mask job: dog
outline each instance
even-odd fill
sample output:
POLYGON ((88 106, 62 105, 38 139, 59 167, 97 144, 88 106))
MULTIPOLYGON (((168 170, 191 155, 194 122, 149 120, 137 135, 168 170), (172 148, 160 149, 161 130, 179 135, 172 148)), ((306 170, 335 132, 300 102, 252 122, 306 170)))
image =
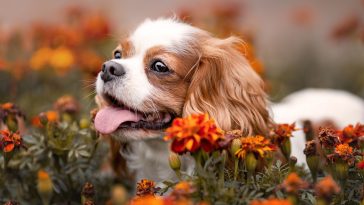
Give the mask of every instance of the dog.
MULTIPOLYGON (((102 105, 94 120, 96 130, 103 134, 110 135, 114 142, 120 142, 122 146, 113 146, 114 150, 120 148, 120 155, 126 162, 127 169, 134 174, 136 181, 145 178, 159 182, 176 179, 175 174, 168 164, 168 158, 170 153, 169 144, 163 140, 164 131, 176 117, 184 117, 194 113, 206 113, 215 120, 216 124, 224 130, 242 130, 244 135, 268 135, 270 130, 274 125, 272 115, 278 121, 287 120, 283 123, 290 123, 305 117, 300 115, 288 115, 292 110, 283 109, 279 106, 275 106, 270 110, 271 104, 265 91, 263 81, 257 73, 251 67, 239 48, 244 47, 244 42, 235 36, 224 39, 217 38, 205 31, 174 19, 145 20, 130 36, 121 41, 113 53, 113 59, 104 63, 96 81, 96 89, 98 101, 102 105)), ((292 143, 293 154, 300 153, 298 162, 305 162, 303 151, 304 141, 299 140, 292 143)), ((193 161, 187 156, 182 156, 183 169, 190 172, 193 168, 193 161)), ((322 109, 323 105, 310 113, 317 116, 317 109, 322 109)), ((310 112, 306 110, 300 113, 310 112)))

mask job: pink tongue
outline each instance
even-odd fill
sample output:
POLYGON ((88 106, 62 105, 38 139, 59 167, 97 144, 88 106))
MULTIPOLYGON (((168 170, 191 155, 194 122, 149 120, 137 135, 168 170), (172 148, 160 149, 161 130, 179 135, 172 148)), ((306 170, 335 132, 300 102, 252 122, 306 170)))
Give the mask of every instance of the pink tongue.
POLYGON ((111 107, 105 107, 98 111, 95 118, 95 126, 96 130, 103 134, 109 134, 115 131, 120 125, 121 124, 127 121, 138 122, 141 118, 142 117, 128 110, 124 110, 119 108, 111 107))

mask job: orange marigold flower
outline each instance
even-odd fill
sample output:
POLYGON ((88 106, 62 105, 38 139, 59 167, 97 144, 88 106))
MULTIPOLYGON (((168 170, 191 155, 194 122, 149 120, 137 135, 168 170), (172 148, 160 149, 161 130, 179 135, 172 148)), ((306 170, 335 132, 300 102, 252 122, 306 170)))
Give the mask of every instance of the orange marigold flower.
POLYGON ((355 126, 351 125, 346 126, 342 131, 338 131, 338 135, 341 142, 342 143, 348 143, 355 142, 362 136, 364 136, 364 125, 359 123, 358 122, 355 126))
POLYGON ((364 160, 363 160, 357 164, 357 167, 360 169, 364 170, 364 160))
POLYGON ((25 116, 22 112, 17 106, 12 103, 8 102, 7 103, 1 104, 0 105, 0 120, 2 120, 4 121, 7 116, 12 115, 15 117, 16 116, 25 118, 23 117, 25 116))
POLYGON ((164 201, 164 199, 160 197, 157 197, 149 195, 148 196, 138 197, 131 200, 130 205, 146 205, 144 204, 153 205, 162 205, 167 204, 164 201))
POLYGON ((328 148, 331 148, 339 144, 339 139, 336 131, 330 128, 321 128, 320 126, 319 131, 319 133, 318 138, 320 142, 321 145, 328 148))
POLYGON ((57 122, 59 120, 59 116, 58 112, 50 110, 50 111, 40 113, 39 115, 32 118, 31 122, 33 126, 37 127, 41 127, 43 126, 42 123, 53 122, 57 122))
POLYGON ((299 190, 304 189, 308 187, 308 183, 301 179, 297 174, 298 173, 292 172, 287 177, 283 182, 281 185, 284 190, 288 193, 292 193, 297 194, 299 190))
POLYGON ((293 124, 277 124, 273 130, 272 138, 275 143, 280 144, 287 138, 293 137, 292 132, 298 130, 295 126, 295 123, 291 123, 293 124))
POLYGON ((335 149, 335 153, 339 155, 339 156, 343 156, 352 155, 353 153, 353 148, 351 147, 347 144, 340 144, 336 146, 335 149))
POLYGON ((51 57, 53 53, 53 50, 47 47, 43 47, 34 52, 30 60, 30 67, 35 70, 39 70, 43 68, 47 65, 49 64, 49 60, 51 57))
POLYGON ((141 181, 137 183, 136 194, 138 196, 154 195, 157 189, 155 187, 155 182, 150 180, 144 179, 141 180, 141 181))
POLYGON ((290 201, 289 200, 279 199, 270 199, 266 200, 254 200, 249 204, 252 205, 292 205, 290 201))
POLYGON ((56 69, 56 71, 60 72, 61 74, 70 69, 73 64, 74 64, 75 60, 73 52, 69 49, 65 47, 62 47, 55 49, 50 57, 49 61, 50 65, 56 69))
POLYGON ((167 135, 165 136, 165 140, 173 139, 171 147, 172 151, 181 154, 187 152, 195 152, 201 148, 206 152, 210 152, 219 148, 218 142, 224 138, 222 130, 216 126, 213 119, 209 118, 208 114, 194 114, 184 118, 176 118, 173 122, 171 127, 166 130, 167 135))
POLYGON ((5 130, 1 130, 0 133, 0 148, 5 152, 10 152, 17 148, 19 148, 23 146, 22 141, 22 139, 19 133, 18 132, 14 133, 9 132, 11 131, 5 130))
POLYGON ((353 156, 358 154, 358 153, 353 151, 353 149, 350 145, 346 144, 340 144, 335 147, 334 153, 326 156, 329 161, 329 162, 333 163, 337 161, 344 161, 350 165, 353 165, 355 161, 355 156, 353 156))
POLYGON ((172 191, 171 196, 176 197, 174 198, 179 199, 187 197, 196 191, 192 184, 186 181, 182 181, 178 183, 174 186, 173 193, 172 191))
POLYGON ((7 103, 5 103, 1 105, 2 109, 7 110, 9 110, 13 108, 14 106, 14 104, 9 102, 7 103))
POLYGON ((79 110, 79 104, 76 99, 71 96, 67 95, 66 95, 57 99, 55 103, 54 104, 54 109, 59 111, 60 112, 73 113, 77 113, 79 110))
POLYGON ((251 136, 239 138, 241 139, 241 148, 234 154, 238 157, 244 159, 249 152, 251 152, 264 158, 267 153, 272 151, 275 150, 274 146, 270 141, 270 140, 263 137, 263 136, 258 135, 256 136, 251 136))
POLYGON ((340 188, 331 176, 327 176, 315 184, 315 192, 318 197, 323 198, 329 198, 333 197, 334 194, 338 194, 340 192, 340 188))

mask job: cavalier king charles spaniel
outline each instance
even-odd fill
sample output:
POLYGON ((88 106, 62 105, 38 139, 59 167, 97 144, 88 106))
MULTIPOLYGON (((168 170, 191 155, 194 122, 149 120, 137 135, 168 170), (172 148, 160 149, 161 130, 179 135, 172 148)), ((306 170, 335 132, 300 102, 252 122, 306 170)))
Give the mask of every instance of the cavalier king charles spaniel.
MULTIPOLYGON (((98 101, 101 107, 95 118, 95 128, 102 134, 111 135, 113 140, 123 143, 119 153, 125 158, 128 169, 134 173, 136 180, 147 178, 158 182, 176 177, 173 171, 168 165, 169 149, 169 144, 163 140, 164 130, 169 127, 174 118, 187 116, 194 113, 208 113, 223 130, 241 129, 246 135, 267 135, 272 125, 270 110, 262 79, 251 67, 239 48, 243 47, 244 42, 238 38, 232 37, 221 39, 214 37, 209 33, 205 31, 173 19, 145 20, 128 38, 122 40, 113 53, 113 58, 102 65, 102 69, 97 77, 96 88, 98 101)), ((186 155, 182 163, 186 170, 193 168, 193 161, 186 155)))

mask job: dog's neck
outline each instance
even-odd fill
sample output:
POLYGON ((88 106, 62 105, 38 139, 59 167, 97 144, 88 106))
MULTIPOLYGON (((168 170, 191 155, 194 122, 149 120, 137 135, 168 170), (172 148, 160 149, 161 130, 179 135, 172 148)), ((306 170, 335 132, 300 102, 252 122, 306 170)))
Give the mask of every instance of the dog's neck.
POLYGON ((125 158, 127 163, 127 167, 130 172, 135 174, 136 181, 140 181, 142 179, 147 179, 152 180, 156 182, 161 182, 165 180, 172 180, 176 179, 176 176, 172 169, 169 166, 168 160, 170 151, 169 150, 169 144, 162 139, 155 139, 141 140, 128 142, 128 146, 125 148, 120 150, 120 154, 125 158))
MULTIPOLYGON (((170 168, 168 159, 170 152, 169 146, 171 145, 160 138, 155 139, 141 140, 128 142, 126 147, 121 149, 120 153, 126 160, 127 167, 130 172, 135 174, 135 180, 139 181, 142 179, 147 179, 155 181, 159 187, 163 187, 162 181, 177 181, 177 177, 174 171, 170 168)), ((181 163, 181 171, 182 171, 188 174, 192 174, 194 167, 194 160, 190 155, 186 154, 180 157, 181 163)))

